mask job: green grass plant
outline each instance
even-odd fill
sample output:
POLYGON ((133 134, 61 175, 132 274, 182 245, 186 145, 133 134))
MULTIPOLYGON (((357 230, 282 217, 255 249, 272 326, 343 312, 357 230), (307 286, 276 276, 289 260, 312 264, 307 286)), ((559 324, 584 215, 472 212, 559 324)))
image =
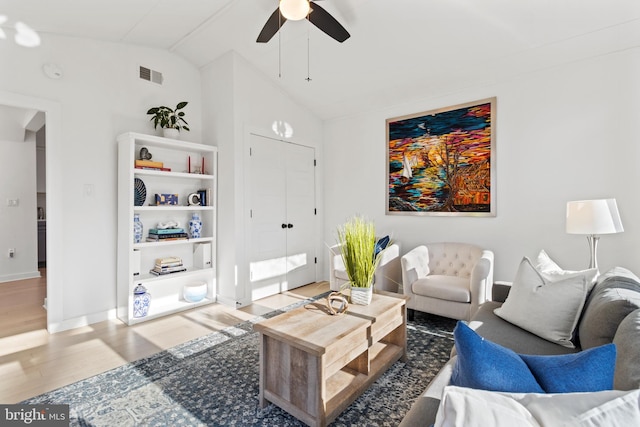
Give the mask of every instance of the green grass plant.
POLYGON ((377 266, 379 262, 380 256, 374 257, 375 246, 376 244, 375 227, 373 222, 365 220, 362 216, 354 216, 347 221, 343 226, 338 228, 338 241, 341 245, 341 249, 346 271, 350 281, 350 286, 367 288, 373 285, 374 275, 377 266))

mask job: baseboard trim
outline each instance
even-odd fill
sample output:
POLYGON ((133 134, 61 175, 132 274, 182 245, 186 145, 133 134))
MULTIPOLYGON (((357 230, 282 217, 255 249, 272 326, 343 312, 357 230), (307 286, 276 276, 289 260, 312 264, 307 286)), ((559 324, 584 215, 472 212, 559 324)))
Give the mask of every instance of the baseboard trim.
POLYGON ((40 278, 41 276, 40 271, 35 271, 20 273, 5 275, 0 275, 0 283, 36 278, 40 278))
POLYGON ((103 321, 108 320, 116 319, 117 309, 112 309, 102 312, 65 320, 48 325, 48 333, 55 333, 77 328, 86 326, 103 321))

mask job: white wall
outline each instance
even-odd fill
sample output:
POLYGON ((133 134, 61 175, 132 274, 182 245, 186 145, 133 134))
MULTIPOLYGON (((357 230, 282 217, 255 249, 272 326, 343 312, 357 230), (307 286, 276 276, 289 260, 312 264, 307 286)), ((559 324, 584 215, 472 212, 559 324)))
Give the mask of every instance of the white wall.
POLYGON ((38 270, 37 255, 36 166, 35 133, 30 132, 31 136, 28 140, 24 141, 24 128, 22 128, 22 139, 16 141, 0 140, 0 221, 1 225, 0 230, 0 282, 40 277, 38 270), (20 201, 17 207, 7 207, 7 199, 20 201), (16 249, 13 259, 8 257, 8 248, 16 249))
MULTIPOLYGON (((229 52, 202 70, 204 104, 205 129, 204 134, 205 140, 213 140, 219 149, 219 168, 218 265, 218 279, 220 300, 228 304, 237 301, 244 305, 250 302, 251 294, 249 287, 248 266, 245 231, 249 208, 245 208, 244 191, 245 164, 248 154, 246 140, 250 132, 316 148, 316 157, 321 161, 322 121, 293 101, 266 76, 259 72, 236 52, 229 52), (290 124, 295 132, 290 138, 279 138, 271 129, 273 121, 284 121, 290 124)), ((323 220, 318 214, 316 235, 318 255, 322 253, 321 233, 323 220)), ((322 177, 318 170, 316 196, 321 209, 322 191, 322 177)), ((319 270, 319 279, 324 274, 319 270)))
POLYGON ((117 166, 116 135, 128 131, 155 133, 146 112, 149 107, 165 104, 172 106, 183 100, 190 101, 185 111, 193 132, 183 135, 184 139, 201 142, 201 88, 199 71, 180 57, 162 50, 82 39, 43 35, 43 45, 32 49, 22 48, 8 41, 0 43, 0 104, 10 104, 15 94, 46 100, 60 107, 59 122, 47 127, 48 246, 56 249, 48 253, 48 289, 56 294, 48 297, 56 301, 53 331, 100 320, 115 313, 116 249, 116 208, 117 166), (164 73, 164 84, 160 86, 138 79, 139 64, 164 73), (50 61, 59 65, 64 74, 60 80, 51 80, 42 73, 42 66, 50 61), (93 186, 93 195, 86 195, 85 185, 93 186))
POLYGON ((326 122, 324 156, 331 161, 325 165, 325 239, 334 242, 336 227, 356 212, 375 220, 379 233, 391 233, 402 245, 403 253, 424 242, 443 241, 463 241, 475 243, 492 249, 496 255, 495 280, 512 280, 522 256, 534 257, 543 247, 561 266, 570 269, 587 268, 589 257, 586 237, 564 233, 565 204, 570 200, 613 197, 617 199, 625 232, 601 237, 598 258, 601 272, 617 264, 640 274, 640 230, 637 220, 640 216, 640 202, 637 186, 640 181, 640 143, 636 127, 640 113, 640 49, 634 49, 532 73, 482 86, 462 89, 458 93, 340 119, 326 122), (386 166, 385 119, 481 99, 497 95, 497 184, 497 214, 496 218, 385 216, 386 166))

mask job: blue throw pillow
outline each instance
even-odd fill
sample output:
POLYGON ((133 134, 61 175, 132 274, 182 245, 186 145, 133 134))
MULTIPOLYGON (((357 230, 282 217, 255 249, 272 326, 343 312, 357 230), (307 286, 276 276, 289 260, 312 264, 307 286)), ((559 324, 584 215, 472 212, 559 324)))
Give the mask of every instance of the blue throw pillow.
POLYGON ((390 241, 390 237, 387 235, 377 241, 374 250, 374 258, 383 250, 387 247, 390 241))
POLYGON ((593 348, 572 354, 552 356, 519 355, 527 365, 538 382, 547 393, 559 393, 592 392, 608 390, 612 390, 614 377, 616 358, 616 344, 607 344, 602 346, 593 348))
POLYGON ((616 356, 615 344, 609 344, 572 354, 547 356, 527 355, 518 354, 511 350, 483 338, 463 322, 458 322, 454 331, 454 335, 457 358, 453 371, 450 384, 477 389, 517 393, 556 393, 589 392, 611 390, 613 386, 616 356))
POLYGON ((457 353, 457 359, 454 365, 450 385, 493 391, 527 393, 545 393, 521 357, 513 351, 483 338, 463 322, 458 322, 454 330, 455 345, 457 353))

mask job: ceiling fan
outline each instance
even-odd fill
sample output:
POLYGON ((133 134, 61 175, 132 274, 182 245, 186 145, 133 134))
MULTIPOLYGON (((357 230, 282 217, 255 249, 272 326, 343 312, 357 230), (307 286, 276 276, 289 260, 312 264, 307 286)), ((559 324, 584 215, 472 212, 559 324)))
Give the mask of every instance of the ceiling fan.
POLYGON ((288 20, 296 20, 307 19, 319 29, 339 42, 343 42, 351 36, 344 27, 332 16, 323 8, 316 4, 316 0, 279 0, 279 6, 268 19, 257 38, 257 43, 266 43, 275 35, 283 24, 288 20))

